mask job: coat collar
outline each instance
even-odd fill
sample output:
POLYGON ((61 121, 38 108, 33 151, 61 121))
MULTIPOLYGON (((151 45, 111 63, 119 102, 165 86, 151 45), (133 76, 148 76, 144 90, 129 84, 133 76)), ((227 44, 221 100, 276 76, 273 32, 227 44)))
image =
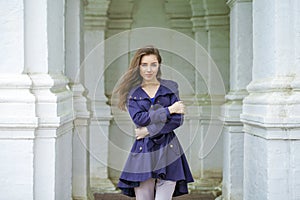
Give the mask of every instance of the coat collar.
MULTIPOLYGON (((160 81, 160 85, 157 92, 156 91, 155 97, 162 96, 167 94, 178 93, 178 88, 177 83, 173 82, 175 81, 161 79, 160 81)), ((146 99, 150 99, 150 98, 147 94, 142 88, 141 86, 137 86, 133 88, 132 88, 128 96, 129 99, 139 100, 146 99)))

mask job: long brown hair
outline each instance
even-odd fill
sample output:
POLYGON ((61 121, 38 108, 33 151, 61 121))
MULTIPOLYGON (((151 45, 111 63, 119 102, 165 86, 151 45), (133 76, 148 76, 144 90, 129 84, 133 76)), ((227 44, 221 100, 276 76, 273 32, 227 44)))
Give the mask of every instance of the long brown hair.
MULTIPOLYGON (((129 92, 132 88, 141 84, 143 79, 140 75, 140 70, 139 70, 141 62, 142 57, 145 55, 155 55, 160 65, 161 63, 162 60, 160 55, 158 49, 151 45, 138 49, 131 61, 130 65, 127 71, 122 77, 122 79, 119 85, 115 91, 119 96, 119 98, 118 107, 122 110, 126 110, 126 106, 127 98, 129 92)), ((157 79, 160 80, 161 74, 160 66, 157 75, 157 79)))

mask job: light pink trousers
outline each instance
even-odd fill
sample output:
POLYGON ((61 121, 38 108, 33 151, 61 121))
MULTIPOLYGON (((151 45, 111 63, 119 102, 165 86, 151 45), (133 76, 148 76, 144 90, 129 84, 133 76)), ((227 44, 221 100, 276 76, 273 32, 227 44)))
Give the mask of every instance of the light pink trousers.
POLYGON ((136 196, 136 200, 171 200, 172 198, 173 193, 175 189, 176 183, 175 181, 170 181, 166 180, 156 179, 156 185, 155 183, 155 179, 151 178, 143 182, 141 182, 139 187, 134 188, 136 196))

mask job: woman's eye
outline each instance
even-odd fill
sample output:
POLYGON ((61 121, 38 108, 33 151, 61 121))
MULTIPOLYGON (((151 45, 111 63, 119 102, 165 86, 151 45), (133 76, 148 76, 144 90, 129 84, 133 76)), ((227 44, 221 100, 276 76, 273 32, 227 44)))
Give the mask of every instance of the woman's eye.
MULTIPOLYGON (((150 67, 157 67, 159 65, 156 63, 152 63, 151 62, 150 67)), ((142 63, 141 66, 144 67, 148 67, 148 64, 144 63, 142 63)))

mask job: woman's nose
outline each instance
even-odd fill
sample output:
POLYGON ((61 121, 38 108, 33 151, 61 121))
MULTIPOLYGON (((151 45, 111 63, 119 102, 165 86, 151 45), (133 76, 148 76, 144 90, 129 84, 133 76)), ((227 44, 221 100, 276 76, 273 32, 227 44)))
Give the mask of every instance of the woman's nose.
POLYGON ((148 72, 151 71, 151 65, 149 65, 148 64, 147 69, 148 72))

